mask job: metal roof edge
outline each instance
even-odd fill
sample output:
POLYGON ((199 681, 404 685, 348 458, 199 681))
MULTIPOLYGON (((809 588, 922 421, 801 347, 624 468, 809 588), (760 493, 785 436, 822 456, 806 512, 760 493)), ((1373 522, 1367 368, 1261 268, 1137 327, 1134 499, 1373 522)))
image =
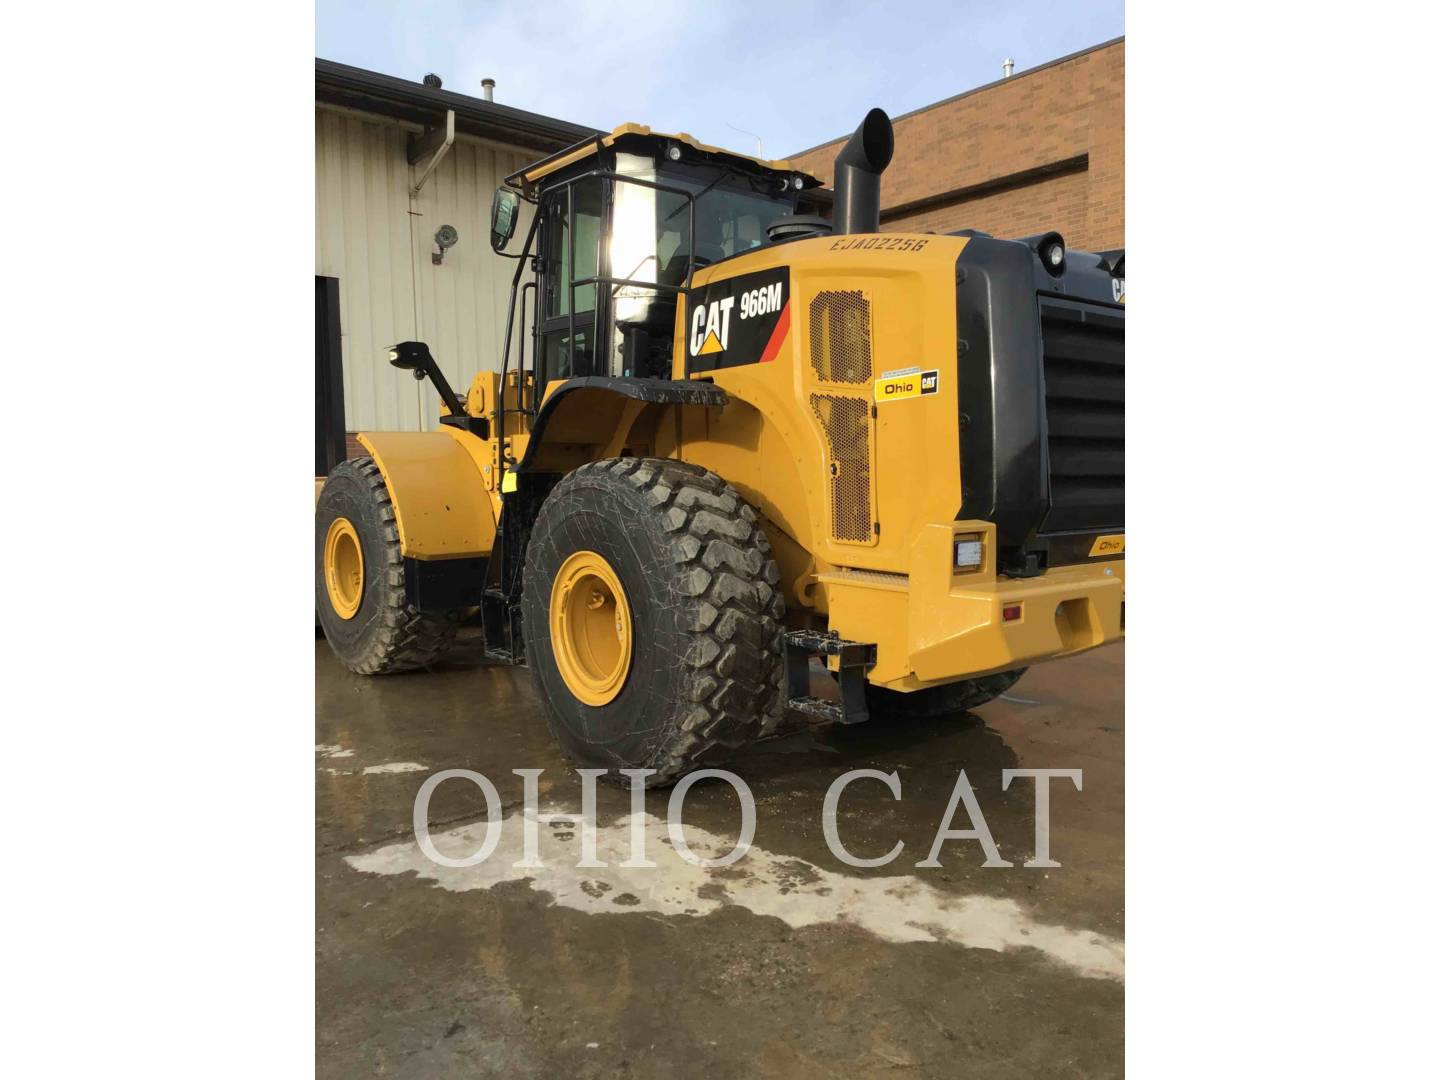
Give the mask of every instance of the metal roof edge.
POLYGON ((505 136, 517 134, 562 146, 601 132, 597 129, 470 96, 316 57, 316 95, 318 100, 351 105, 362 98, 367 111, 404 118, 418 111, 441 112, 454 109, 458 120, 464 120, 474 127, 491 130, 504 141, 505 136))

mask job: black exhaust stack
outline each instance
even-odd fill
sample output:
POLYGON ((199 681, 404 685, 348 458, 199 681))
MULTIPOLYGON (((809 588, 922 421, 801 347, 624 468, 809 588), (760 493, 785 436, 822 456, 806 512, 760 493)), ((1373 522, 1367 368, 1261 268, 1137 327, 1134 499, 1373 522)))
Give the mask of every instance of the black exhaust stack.
POLYGON ((833 228, 835 234, 879 232, 880 175, 890 163, 894 147, 893 128, 889 117, 882 109, 874 108, 869 112, 835 159, 833 188, 834 192, 833 228))

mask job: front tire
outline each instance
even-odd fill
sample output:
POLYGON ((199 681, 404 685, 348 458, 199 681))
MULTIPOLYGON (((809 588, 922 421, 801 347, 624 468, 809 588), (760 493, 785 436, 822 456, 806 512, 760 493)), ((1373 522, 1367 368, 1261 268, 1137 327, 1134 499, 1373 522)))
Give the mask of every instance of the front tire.
POLYGON ((907 693, 866 684, 866 698, 872 716, 882 719, 924 720, 959 714, 987 703, 1007 692, 1028 669, 1018 669, 907 693))
POLYGON ((721 748, 739 748, 774 730, 782 714, 783 660, 780 642, 783 600, 775 587, 780 575, 755 512, 719 475, 673 460, 622 458, 587 464, 563 478, 542 506, 527 546, 522 604, 528 666, 552 731, 569 757, 586 768, 655 768, 649 787, 670 784, 721 748))
POLYGON ((383 476, 368 455, 342 462, 331 472, 316 504, 316 607, 319 623, 331 648, 353 673, 369 675, 402 672, 434 664, 454 644, 459 614, 421 614, 406 598, 404 565, 394 510, 383 476))

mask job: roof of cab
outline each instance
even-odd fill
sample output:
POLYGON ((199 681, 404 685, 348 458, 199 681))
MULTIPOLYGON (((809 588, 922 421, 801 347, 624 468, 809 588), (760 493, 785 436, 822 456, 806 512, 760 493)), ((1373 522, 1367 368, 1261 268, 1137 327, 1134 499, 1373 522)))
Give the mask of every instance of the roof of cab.
MULTIPOLYGON (((627 136, 648 137, 682 143, 702 153, 721 156, 756 164, 766 169, 784 172, 801 172, 792 166, 788 160, 767 160, 701 143, 694 137, 686 133, 666 133, 652 130, 648 125, 626 123, 616 127, 608 134, 597 134, 534 163, 505 179, 510 186, 521 186, 528 194, 540 179, 613 145, 620 139, 627 136)), ((820 181, 811 174, 802 172, 811 187, 819 187, 820 181)))

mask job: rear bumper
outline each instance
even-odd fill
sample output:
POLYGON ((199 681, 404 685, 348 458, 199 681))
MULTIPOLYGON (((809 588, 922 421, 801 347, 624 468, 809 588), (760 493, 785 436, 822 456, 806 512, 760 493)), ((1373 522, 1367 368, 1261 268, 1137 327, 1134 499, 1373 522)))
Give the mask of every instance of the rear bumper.
POLYGON ((1070 655, 1123 638, 1124 560, 1116 559, 1056 568, 1037 578, 1014 579, 995 574, 993 527, 979 521, 926 525, 912 547, 912 563, 909 575, 846 571, 820 575, 830 608, 830 627, 846 639, 875 643, 877 662, 868 675, 871 682, 901 690, 917 689, 1070 655), (973 572, 956 574, 950 568, 954 535, 986 531, 986 565, 973 572), (1004 610, 1019 607, 1019 617, 1006 621, 1004 610))

